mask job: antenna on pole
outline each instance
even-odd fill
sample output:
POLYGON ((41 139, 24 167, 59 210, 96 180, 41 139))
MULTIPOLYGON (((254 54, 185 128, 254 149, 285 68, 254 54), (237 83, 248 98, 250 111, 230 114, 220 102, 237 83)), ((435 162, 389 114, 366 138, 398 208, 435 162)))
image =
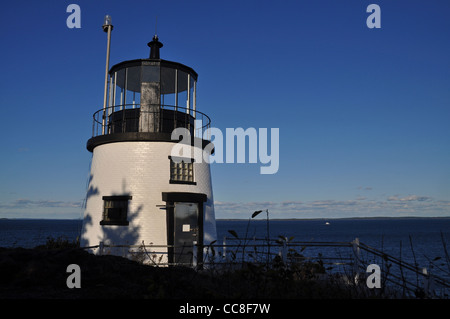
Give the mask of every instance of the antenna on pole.
POLYGON ((111 16, 107 15, 106 15, 104 19, 104 23, 102 27, 104 32, 107 32, 107 44, 106 65, 105 75, 104 90, 103 110, 102 121, 102 134, 104 135, 106 131, 106 113, 107 97, 108 75, 109 66, 110 52, 111 32, 113 28, 111 16))
POLYGON ((155 21, 155 37, 157 34, 157 16, 156 14, 155 21))

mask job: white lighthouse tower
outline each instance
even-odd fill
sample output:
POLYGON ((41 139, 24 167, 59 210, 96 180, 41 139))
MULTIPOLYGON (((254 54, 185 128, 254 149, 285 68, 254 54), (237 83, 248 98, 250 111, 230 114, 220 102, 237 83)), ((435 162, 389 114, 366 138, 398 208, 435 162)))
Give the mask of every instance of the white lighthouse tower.
MULTIPOLYGON (((105 106, 94 113, 93 136, 87 141, 87 149, 93 154, 81 238, 81 247, 104 246, 103 252, 128 257, 136 250, 136 246, 147 245, 146 250, 154 252, 159 262, 164 261, 170 264, 190 264, 194 255, 201 259, 204 246, 217 238, 209 162, 195 158, 194 153, 202 150, 210 141, 206 140, 201 133, 211 126, 209 117, 197 109, 196 101, 197 73, 191 68, 180 63, 160 59, 160 49, 163 45, 155 35, 149 44, 150 54, 149 59, 139 59, 121 62, 111 67, 105 80, 105 106), (181 139, 172 140, 172 133, 175 128, 185 128, 191 135, 188 155, 173 156, 172 149, 181 139)), ((109 38, 112 27, 107 24, 104 31, 108 31, 108 62, 109 58, 109 38)))

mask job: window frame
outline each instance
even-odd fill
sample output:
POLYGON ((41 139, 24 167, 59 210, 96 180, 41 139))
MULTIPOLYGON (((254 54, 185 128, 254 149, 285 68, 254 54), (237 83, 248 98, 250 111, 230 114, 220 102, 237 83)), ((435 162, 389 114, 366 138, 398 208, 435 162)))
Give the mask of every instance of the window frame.
POLYGON ((122 195, 118 196, 102 196, 103 204, 102 220, 100 221, 100 225, 108 225, 127 226, 129 225, 128 216, 129 206, 129 202, 132 198, 132 196, 126 195, 122 195), (110 218, 107 213, 107 209, 117 209, 119 212, 119 218, 110 218), (116 203, 117 207, 114 207, 114 203, 116 203), (113 207, 106 207, 111 206, 113 207))
POLYGON ((195 160, 192 158, 183 157, 175 156, 169 156, 169 184, 177 184, 198 185, 195 181, 194 164, 195 160), (181 169, 181 174, 173 174, 173 169, 181 169), (185 175, 186 172, 188 180, 178 179, 185 175), (189 174, 190 170, 192 173, 192 177, 189 181, 190 176, 189 174), (178 160, 176 163, 173 159, 178 158, 178 160), (179 168, 178 165, 183 165, 183 167, 179 168), (188 165, 185 169, 184 165, 188 165), (173 178, 177 176, 178 178, 173 178), (187 170, 187 172, 184 171, 187 170))

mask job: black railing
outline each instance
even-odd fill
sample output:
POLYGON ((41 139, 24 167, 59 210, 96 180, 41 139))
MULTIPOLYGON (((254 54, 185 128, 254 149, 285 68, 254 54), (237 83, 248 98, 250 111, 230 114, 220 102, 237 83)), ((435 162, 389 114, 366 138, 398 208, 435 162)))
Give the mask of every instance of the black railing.
POLYGON ((342 279, 343 284, 366 288, 367 265, 372 264, 379 265, 381 269, 380 278, 382 291, 388 296, 402 298, 437 298, 448 299, 450 295, 450 288, 449 273, 445 271, 441 273, 436 272, 430 273, 432 263, 428 269, 414 265, 362 243, 357 238, 351 242, 309 242, 291 241, 287 238, 269 239, 225 237, 222 243, 214 242, 208 245, 199 245, 195 242, 181 246, 145 244, 137 245, 108 245, 101 242, 97 245, 83 248, 93 251, 97 249, 98 255, 113 254, 138 260, 144 263, 156 266, 184 266, 215 271, 229 270, 244 267, 250 263, 256 265, 266 265, 266 267, 285 267, 307 265, 311 266, 316 265, 318 270, 323 267, 323 272, 318 272, 319 277, 335 280, 342 279), (190 262, 169 263, 168 248, 178 248, 181 254, 189 255, 190 262), (199 256, 198 251, 204 252, 199 256))
POLYGON ((178 106, 164 105, 147 105, 145 109, 141 108, 139 104, 123 104, 109 107, 105 109, 100 109, 93 114, 93 122, 92 137, 110 134, 132 132, 147 132, 170 133, 176 128, 185 128, 194 136, 209 140, 210 138, 203 133, 210 127, 210 118, 205 114, 199 111, 178 106))

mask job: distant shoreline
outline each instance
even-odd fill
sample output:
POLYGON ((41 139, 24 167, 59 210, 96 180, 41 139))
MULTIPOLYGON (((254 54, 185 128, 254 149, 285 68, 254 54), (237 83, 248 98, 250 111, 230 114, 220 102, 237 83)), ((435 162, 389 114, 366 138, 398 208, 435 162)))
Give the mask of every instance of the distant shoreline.
MULTIPOLYGON (((325 218, 327 217, 307 218, 269 218, 269 221, 315 221, 313 220, 321 221, 330 220, 328 221, 337 220, 368 220, 395 219, 399 220, 400 219, 450 219, 450 216, 431 216, 427 217, 421 216, 406 216, 402 217, 384 216, 374 216, 372 217, 333 217, 325 218)), ((59 221, 82 221, 82 218, 66 218, 68 219, 60 218, 0 218, 0 222, 2 220, 45 220, 52 221, 50 220, 59 221)), ((248 221, 249 219, 257 221, 266 221, 266 218, 261 217, 256 219, 246 218, 217 218, 216 221, 248 221)))
MULTIPOLYGON (((327 218, 323 217, 317 218, 269 218, 269 221, 313 221, 315 220, 320 221, 331 220, 329 221, 336 220, 366 220, 397 219, 450 219, 450 216, 430 216, 432 217, 414 216, 396 217, 388 216, 377 216, 373 217, 333 217, 327 218)), ((215 221, 248 221, 248 219, 225 219, 227 218, 222 219, 219 218, 215 221)), ((267 220, 264 218, 260 218, 256 219, 252 219, 254 220, 263 221, 267 220)))

